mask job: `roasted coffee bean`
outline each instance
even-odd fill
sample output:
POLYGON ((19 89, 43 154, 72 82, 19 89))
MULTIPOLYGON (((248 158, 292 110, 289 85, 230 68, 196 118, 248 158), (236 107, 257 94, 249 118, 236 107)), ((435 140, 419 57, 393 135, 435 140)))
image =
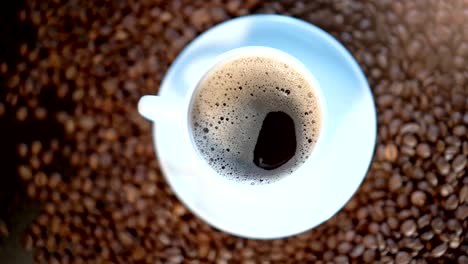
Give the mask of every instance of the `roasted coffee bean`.
POLYGON ((412 236, 416 231, 417 226, 415 221, 411 219, 404 221, 401 226, 401 233, 406 236, 412 236))

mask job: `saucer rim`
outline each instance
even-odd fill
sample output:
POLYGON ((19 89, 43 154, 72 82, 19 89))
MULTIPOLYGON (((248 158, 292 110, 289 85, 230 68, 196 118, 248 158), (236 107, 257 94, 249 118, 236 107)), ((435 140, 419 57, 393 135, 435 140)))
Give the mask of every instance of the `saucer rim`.
MULTIPOLYGON (((230 234, 245 238, 260 239, 274 239, 288 237, 302 233, 312 229, 322 224, 341 211, 350 199, 354 196, 365 179, 371 167, 372 161, 376 151, 378 130, 377 123, 377 110, 372 92, 363 72, 358 63, 347 49, 334 37, 327 32, 317 26, 302 20, 292 17, 281 15, 259 14, 245 16, 239 17, 217 24, 194 39, 180 52, 167 71, 161 83, 158 95, 165 95, 171 87, 168 83, 170 78, 166 77, 174 74, 173 72, 187 66, 180 63, 182 59, 187 53, 192 52, 192 47, 199 44, 198 42, 203 40, 204 36, 210 34, 215 30, 228 24, 240 22, 238 21, 248 19, 254 20, 257 19, 277 21, 283 22, 290 27, 296 27, 300 31, 307 31, 308 34, 313 34, 309 30, 319 31, 323 37, 328 38, 327 42, 331 43, 334 49, 338 49, 340 54, 346 56, 346 61, 351 65, 359 80, 359 85, 365 85, 366 91, 370 94, 372 102, 374 129, 375 129, 374 136, 373 148, 367 162, 367 168, 356 188, 348 200, 329 217, 318 223, 312 225, 308 228, 281 235, 265 236, 261 236, 251 235, 230 230, 229 225, 225 225, 221 224, 205 213, 200 213, 200 210, 195 207, 189 205, 176 190, 168 174, 172 171, 165 168, 164 159, 158 158, 161 168, 162 173, 179 201, 195 215, 211 226, 230 234)), ((153 123, 153 144, 155 148, 156 157, 164 156, 164 151, 157 142, 157 126, 153 123)), ((285 53, 286 51, 276 48, 285 53)))

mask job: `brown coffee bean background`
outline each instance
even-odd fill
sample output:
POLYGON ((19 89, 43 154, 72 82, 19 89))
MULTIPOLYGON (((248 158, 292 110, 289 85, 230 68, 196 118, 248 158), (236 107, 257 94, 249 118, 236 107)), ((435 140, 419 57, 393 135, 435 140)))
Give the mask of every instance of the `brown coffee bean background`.
POLYGON ((13 4, 2 12, 2 44, 0 66, 0 150, 2 166, 0 201, 0 241, 6 240, 16 228, 15 212, 25 204, 38 203, 40 210, 24 234, 23 247, 34 254, 34 260, 52 263, 206 263, 294 263, 468 263, 468 110, 468 2, 463 0, 377 1, 340 0, 294 1, 227 0, 195 1, 75 1, 28 1, 13 4), (317 228, 291 238, 268 241, 260 241, 237 238, 211 228, 192 214, 177 200, 164 179, 153 151, 150 123, 138 115, 136 107, 139 96, 156 93, 167 68, 184 46, 200 33, 221 21, 251 13, 274 13, 290 15, 306 20, 328 31, 349 49, 365 72, 374 95, 378 113, 378 139, 375 155, 368 174, 358 192, 337 215, 317 228))

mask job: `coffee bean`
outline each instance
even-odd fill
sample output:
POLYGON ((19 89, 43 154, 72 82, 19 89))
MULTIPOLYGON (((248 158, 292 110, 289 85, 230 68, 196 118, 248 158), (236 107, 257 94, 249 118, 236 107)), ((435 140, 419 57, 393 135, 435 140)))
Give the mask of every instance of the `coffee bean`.
POLYGON ((338 256, 334 258, 334 262, 337 263, 342 263, 340 264, 349 263, 349 260, 347 256, 338 256))
POLYGON ((424 241, 428 241, 431 240, 434 236, 434 232, 430 230, 428 231, 427 231, 421 234, 421 239, 426 240, 424 241))
POLYGON ((18 167, 18 173, 22 179, 22 180, 27 181, 31 180, 33 175, 31 170, 28 166, 24 165, 22 165, 18 167))
POLYGON ((439 129, 438 127, 434 125, 430 125, 428 129, 427 135, 427 139, 431 142, 433 143, 437 141, 439 134, 439 129))
POLYGON ((436 145, 436 149, 437 151, 442 153, 444 152, 446 147, 446 143, 445 142, 441 140, 437 140, 436 145))
POLYGON ((463 171, 466 167, 468 162, 468 157, 464 155, 460 154, 453 159, 452 164, 452 168, 454 172, 459 172, 463 171))
POLYGON ((27 185, 27 190, 26 192, 30 198, 36 198, 36 192, 37 194, 36 188, 34 184, 34 182, 33 184, 32 182, 27 185))
POLYGON ((47 178, 46 174, 42 172, 38 172, 38 173, 34 175, 34 182, 36 187, 43 187, 47 185, 47 178))
POLYGON ((375 250, 369 249, 368 249, 363 253, 363 257, 362 257, 365 262, 370 263, 374 261, 376 256, 376 254, 375 250))
POLYGON ((415 149, 407 146, 403 146, 401 149, 401 153, 411 157, 415 155, 416 152, 415 149))
POLYGON ((398 155, 398 150, 395 144, 390 144, 386 146, 385 151, 385 159, 389 161, 395 161, 398 155))
POLYGON ((389 94, 388 94, 380 96, 377 100, 377 103, 379 106, 384 108, 389 107, 392 105, 394 99, 393 95, 389 94))
POLYGON ((439 217, 434 219, 431 221, 431 226, 433 230, 436 234, 440 234, 444 229, 445 228, 445 224, 443 220, 439 217))
POLYGON ((462 226, 461 225, 458 220, 454 219, 450 219, 447 223, 447 226, 448 230, 453 231, 454 231, 457 236, 462 234, 463 230, 462 226))
POLYGON ((443 175, 447 175, 450 171, 450 167, 449 163, 448 163, 441 157, 436 161, 436 165, 439 173, 443 175))
POLYGON ((445 148, 444 154, 445 160, 449 161, 453 159, 456 154, 458 153, 458 149, 460 149, 456 146, 449 146, 445 148))
POLYGON ((411 194, 411 203, 415 205, 420 207, 424 205, 426 201, 426 194, 424 192, 420 191, 416 191, 411 194))
POLYGON ((38 155, 42 149, 42 143, 39 141, 36 140, 32 142, 31 147, 31 153, 34 155, 38 155))
POLYGON ((4 115, 6 111, 5 105, 2 103, 0 103, 0 117, 4 115))
POLYGON ((423 158, 427 158, 431 156, 431 150, 428 144, 422 143, 421 143, 417 145, 416 150, 417 155, 423 158))
POLYGON ((53 215, 56 211, 56 207, 54 203, 50 202, 49 202, 44 205, 44 211, 50 215, 53 215))
POLYGON ((455 194, 452 194, 447 198, 445 202, 445 206, 446 210, 455 210, 458 206, 458 200, 455 194))
POLYGON ((429 184, 433 187, 437 186, 438 184, 438 179, 434 172, 427 172, 425 176, 429 184))
POLYGON ((404 124, 401 129, 400 132, 402 135, 409 133, 415 134, 419 132, 420 128, 420 126, 416 123, 406 123, 408 124, 404 124))
POLYGON ((0 237, 8 237, 9 235, 9 231, 6 223, 1 219, 0 220, 0 237))
POLYGON ((415 233, 416 229, 416 224, 414 220, 410 219, 403 222, 400 231, 406 236, 411 236, 415 233))
POLYGON ((399 189, 402 185, 402 179, 400 175, 398 174, 393 174, 390 179, 389 182, 389 187, 390 191, 395 191, 399 189))
POLYGON ((118 233, 118 238, 123 245, 128 246, 132 245, 134 243, 134 239, 132 235, 125 231, 122 231, 118 233))
POLYGON ((411 262, 412 258, 410 254, 406 252, 402 251, 396 254, 395 261, 396 264, 407 264, 411 262))
POLYGON ((34 245, 33 246, 34 241, 32 235, 28 233, 25 233, 22 239, 22 243, 21 241, 23 247, 26 251, 30 251, 32 250, 34 245))
POLYGON ((431 254, 432 257, 438 258, 442 256, 446 251, 448 247, 447 244, 443 243, 439 245, 432 249, 431 254))
POLYGON ((39 263, 44 261, 45 259, 45 254, 44 250, 36 250, 34 254, 34 260, 39 263))
POLYGON ((466 184, 460 189, 459 196, 459 202, 462 203, 468 203, 468 184, 466 184))
POLYGON ((356 245, 352 251, 351 251, 350 255, 353 259, 354 258, 360 257, 363 253, 365 249, 366 248, 362 245, 356 245))
POLYGON ((467 264, 468 262, 468 256, 466 255, 462 255, 458 257, 457 262, 459 264, 467 264))
POLYGON ((142 190, 143 195, 149 196, 153 196, 155 195, 157 191, 157 187, 153 184, 150 183, 143 185, 142 190))
POLYGON ((134 261, 140 261, 144 258, 146 254, 145 250, 141 247, 139 247, 135 248, 132 252, 132 257, 134 261))
POLYGON ((131 185, 128 185, 124 186, 126 197, 128 201, 132 203, 136 201, 139 196, 139 191, 135 186, 131 185))
POLYGON ((440 194, 442 197, 446 197, 453 193, 453 191, 454 191, 452 186, 448 184, 445 184, 441 186, 440 190, 440 194))
POLYGON ((412 148, 416 146, 417 144, 417 138, 412 134, 406 134, 405 136, 404 134, 402 141, 403 139, 403 144, 407 146, 412 148))
POLYGON ((18 155, 22 158, 26 158, 26 157, 28 153, 28 145, 23 143, 21 143, 17 145, 17 149, 18 155))
POLYGON ((375 236, 371 235, 366 235, 364 238, 363 242, 365 247, 371 249, 377 249, 378 247, 377 241, 375 236))
POLYGON ((84 197, 83 199, 83 203, 85 207, 88 211, 93 211, 95 208, 96 204, 95 200, 91 199, 93 198, 88 197, 84 197))
POLYGON ((19 121, 25 121, 28 115, 28 109, 25 107, 21 107, 21 109, 20 107, 16 113, 16 119, 19 121))
POLYGON ((426 215, 421 216, 418 220, 417 222, 419 230, 420 229, 421 229, 427 226, 431 223, 431 216, 428 214, 424 214, 426 215))
POLYGON ((458 220, 463 221, 467 219, 468 217, 468 205, 465 204, 458 207, 455 212, 455 215, 458 220))
POLYGON ((453 128, 453 134, 456 136, 461 137, 466 136, 467 132, 468 133, 465 126, 463 125, 458 125, 453 128))
POLYGON ((420 180, 424 178, 424 173, 421 167, 417 166, 414 166, 410 172, 408 174, 411 178, 416 180, 420 180))

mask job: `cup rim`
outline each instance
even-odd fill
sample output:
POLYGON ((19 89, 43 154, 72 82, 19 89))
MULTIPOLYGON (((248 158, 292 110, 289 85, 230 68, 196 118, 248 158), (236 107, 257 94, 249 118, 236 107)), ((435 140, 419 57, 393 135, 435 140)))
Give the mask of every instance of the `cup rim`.
POLYGON ((240 57, 257 56, 270 56, 279 61, 287 63, 294 66, 295 70, 297 71, 310 83, 317 101, 320 114, 320 119, 321 123, 317 139, 307 159, 302 164, 298 165, 290 175, 285 175, 271 182, 265 183, 260 183, 256 182, 254 185, 272 184, 280 181, 295 174, 298 170, 305 163, 316 156, 314 153, 322 143, 321 143, 326 134, 327 119, 326 106, 326 102, 318 82, 308 68, 297 58, 283 51, 273 48, 265 46, 242 46, 244 47, 235 48, 225 52, 217 56, 213 64, 202 76, 187 96, 188 103, 183 104, 187 106, 184 110, 184 120, 185 118, 184 131, 188 134, 192 148, 195 152, 197 157, 212 174, 224 178, 233 184, 253 184, 247 180, 237 181, 221 175, 212 168, 201 154, 196 144, 192 131, 192 116, 191 114, 196 96, 199 91, 201 83, 217 68, 222 65, 240 57))

